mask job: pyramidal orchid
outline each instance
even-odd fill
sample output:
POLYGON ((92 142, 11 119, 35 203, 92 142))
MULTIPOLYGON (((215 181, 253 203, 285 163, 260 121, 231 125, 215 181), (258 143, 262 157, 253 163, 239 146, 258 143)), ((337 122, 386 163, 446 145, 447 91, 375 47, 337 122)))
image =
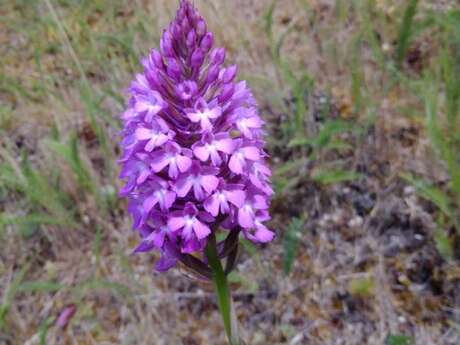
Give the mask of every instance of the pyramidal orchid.
POLYGON ((123 152, 119 161, 122 167, 120 176, 126 183, 119 194, 129 200, 128 209, 133 219, 133 227, 140 235, 141 241, 135 252, 159 251, 161 255, 155 266, 157 270, 164 271, 182 263, 202 277, 214 280, 227 333, 231 344, 239 344, 233 319, 231 301, 226 276, 232 270, 236 257, 240 235, 255 243, 268 243, 274 238, 274 233, 263 224, 270 219, 268 211, 270 197, 273 192, 270 185, 270 170, 265 161, 263 121, 259 116, 255 100, 245 81, 236 81, 237 66, 224 66, 225 52, 224 48, 214 48, 214 38, 205 21, 188 0, 181 0, 175 19, 163 33, 158 51, 154 49, 142 61, 144 72, 136 76, 129 89, 130 96, 126 110, 122 115, 123 126, 121 145, 123 152), (218 231, 227 236, 225 240, 217 242, 218 231), (226 258, 225 271, 220 262, 226 258))

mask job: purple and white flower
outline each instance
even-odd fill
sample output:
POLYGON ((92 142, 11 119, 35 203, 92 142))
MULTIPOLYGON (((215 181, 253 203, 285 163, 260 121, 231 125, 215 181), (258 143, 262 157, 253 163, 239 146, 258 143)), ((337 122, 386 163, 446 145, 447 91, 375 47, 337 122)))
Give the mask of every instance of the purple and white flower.
POLYGON ((135 252, 158 250, 162 255, 155 268, 161 271, 169 269, 188 254, 203 251, 209 237, 221 225, 230 231, 241 232, 248 239, 256 243, 265 243, 273 240, 274 234, 264 225, 270 218, 268 211, 270 197, 273 193, 270 183, 270 173, 263 148, 263 122, 258 113, 256 102, 245 81, 236 81, 237 66, 225 67, 225 48, 213 48, 214 36, 208 29, 206 23, 189 0, 181 0, 179 9, 174 20, 162 36, 159 50, 153 50, 141 61, 144 68, 143 73, 137 74, 129 88, 130 98, 121 117, 123 124, 121 147, 123 152, 119 161, 122 167, 120 177, 127 182, 120 192, 121 196, 128 198, 128 210, 133 219, 133 228, 141 235, 141 241, 135 252))

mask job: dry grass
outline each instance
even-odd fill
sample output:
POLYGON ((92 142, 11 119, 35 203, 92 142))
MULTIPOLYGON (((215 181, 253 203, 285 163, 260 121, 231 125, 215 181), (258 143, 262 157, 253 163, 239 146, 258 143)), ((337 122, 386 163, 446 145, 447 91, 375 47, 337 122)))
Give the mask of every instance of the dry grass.
MULTIPOLYGON (((429 31, 412 42, 402 73, 395 78, 387 64, 395 52, 399 23, 407 1, 371 1, 368 8, 367 1, 277 0, 272 23, 273 40, 267 36, 269 0, 196 1, 197 5, 207 19, 219 42, 229 50, 229 61, 239 64, 241 77, 249 80, 269 125, 269 144, 278 192, 272 204, 273 224, 279 235, 275 243, 254 252, 250 247, 242 257, 233 278, 237 312, 249 344, 385 345, 389 335, 407 334, 415 345, 452 345, 460 343, 460 276, 458 247, 451 261, 441 256, 436 248, 434 235, 439 225, 439 212, 416 194, 415 189, 399 177, 401 172, 412 172, 444 187, 450 176, 433 153, 425 132, 423 103, 416 91, 423 73, 436 63, 438 44, 429 31), (312 148, 287 146, 299 133, 286 129, 298 108, 296 92, 282 64, 273 57, 273 45, 287 32, 279 54, 298 76, 304 73, 315 83, 306 89, 302 136, 318 134, 328 118, 344 121, 353 128, 340 135, 341 146, 312 148), (289 275, 282 274, 286 252, 284 233, 294 217, 302 220, 297 255, 289 275), (324 183, 319 173, 333 169, 359 173, 360 177, 324 183)), ((130 256, 136 240, 130 229, 130 222, 115 195, 120 183, 116 177, 117 114, 123 109, 123 91, 138 68, 137 58, 158 43, 161 30, 173 16, 177 2, 168 0, 143 1, 10 0, 0 3, 0 172, 0 234, 2 242, 0 254, 0 344, 158 344, 173 345, 224 344, 223 331, 211 287, 187 277, 181 269, 164 274, 152 273, 153 255, 130 256), (77 137, 80 171, 54 149, 50 142, 66 143, 77 137), (68 305, 76 305, 76 313, 64 330, 53 322, 68 305), (80 182, 78 172, 94 181, 89 185, 80 182), (23 166, 29 162, 33 176, 23 166)), ((455 1, 421 1, 421 18, 433 5, 440 14, 454 7, 455 1)))

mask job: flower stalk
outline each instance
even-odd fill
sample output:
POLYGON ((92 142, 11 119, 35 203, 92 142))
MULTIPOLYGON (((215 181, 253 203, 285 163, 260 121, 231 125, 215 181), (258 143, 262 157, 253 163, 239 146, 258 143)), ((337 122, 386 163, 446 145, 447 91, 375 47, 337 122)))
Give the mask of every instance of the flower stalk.
POLYGON ((230 289, 228 282, 227 276, 224 270, 218 255, 216 239, 214 235, 212 235, 208 242, 205 251, 208 261, 213 273, 213 281, 217 296, 218 304, 223 321, 227 337, 230 345, 243 345, 240 340, 236 316, 230 289))

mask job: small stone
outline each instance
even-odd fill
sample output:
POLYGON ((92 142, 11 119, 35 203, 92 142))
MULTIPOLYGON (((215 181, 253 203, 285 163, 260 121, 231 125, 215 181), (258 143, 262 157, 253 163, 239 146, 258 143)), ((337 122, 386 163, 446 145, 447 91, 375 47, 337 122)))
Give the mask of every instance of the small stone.
POLYGON ((358 227, 362 225, 363 223, 363 218, 359 216, 357 216, 353 218, 348 222, 348 226, 352 228, 358 227))

